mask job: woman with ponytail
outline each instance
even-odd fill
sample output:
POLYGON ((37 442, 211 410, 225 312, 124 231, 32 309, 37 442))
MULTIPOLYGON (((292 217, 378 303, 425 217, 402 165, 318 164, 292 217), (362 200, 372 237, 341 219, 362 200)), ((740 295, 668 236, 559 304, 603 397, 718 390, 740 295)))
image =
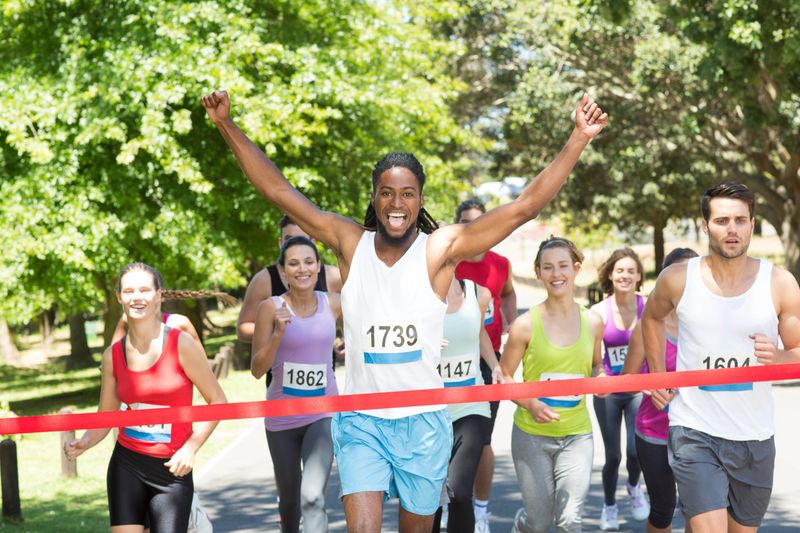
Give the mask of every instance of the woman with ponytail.
MULTIPOLYGON (((226 403, 226 397, 213 374, 202 346, 186 333, 165 325, 161 309, 163 282, 158 270, 143 263, 131 263, 121 270, 117 284, 117 298, 127 319, 128 333, 104 351, 99 411, 154 409, 192 405, 194 386, 209 404, 226 403)), ((185 533, 188 527, 193 496, 192 473, 195 455, 217 425, 217 420, 193 424, 183 422, 120 427, 116 446, 109 463, 107 481, 109 513, 112 533, 142 533, 146 524, 159 533, 185 533)), ((74 459, 103 440, 111 429, 88 429, 81 438, 67 442, 64 447, 66 457, 74 459)))

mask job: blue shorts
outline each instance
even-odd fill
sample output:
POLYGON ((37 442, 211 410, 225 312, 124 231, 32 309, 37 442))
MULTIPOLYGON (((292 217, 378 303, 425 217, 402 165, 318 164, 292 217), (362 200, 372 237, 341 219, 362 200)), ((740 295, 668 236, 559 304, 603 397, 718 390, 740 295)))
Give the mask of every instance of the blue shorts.
POLYGON ((385 419, 354 412, 334 413, 331 426, 334 448, 341 485, 341 496, 361 492, 385 492, 385 500, 398 495, 402 509, 420 515, 433 515, 439 506, 442 489, 446 476, 453 443, 452 424, 447 409, 394 419, 385 419))

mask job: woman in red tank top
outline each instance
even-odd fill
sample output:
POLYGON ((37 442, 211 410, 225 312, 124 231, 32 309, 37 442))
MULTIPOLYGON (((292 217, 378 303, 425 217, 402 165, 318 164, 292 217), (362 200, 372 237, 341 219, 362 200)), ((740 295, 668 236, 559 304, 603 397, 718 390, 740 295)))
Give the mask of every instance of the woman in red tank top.
MULTIPOLYGON (((120 409, 151 409, 190 405, 195 385, 208 403, 226 403, 226 396, 211 371, 203 347, 187 333, 168 327, 163 321, 161 306, 163 282, 157 270, 142 263, 131 263, 122 269, 117 285, 117 296, 127 320, 128 334, 104 351, 99 411, 112 411, 120 409)), ((188 526, 193 490, 192 472, 195 454, 217 425, 217 421, 199 422, 194 430, 191 423, 171 423, 121 427, 108 470, 108 500, 112 532, 142 532, 147 521, 153 530, 185 533, 188 526)), ((64 444, 67 457, 73 459, 104 439, 110 428, 87 430, 81 438, 64 444)))

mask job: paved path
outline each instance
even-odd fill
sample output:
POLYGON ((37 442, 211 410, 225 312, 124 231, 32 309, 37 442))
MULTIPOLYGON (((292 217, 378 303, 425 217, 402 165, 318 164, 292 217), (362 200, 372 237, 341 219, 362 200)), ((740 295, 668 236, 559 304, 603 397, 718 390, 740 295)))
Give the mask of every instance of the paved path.
MULTIPOLYGON (((196 485, 217 532, 235 532, 280 531, 277 521, 276 491, 262 422, 258 420, 230 446, 211 461, 196 475, 196 485)), ((760 531, 766 533, 780 533, 800 530, 800 459, 796 451, 800 445, 800 428, 797 423, 796 406, 800 404, 800 384, 775 386, 777 459, 774 490, 769 512, 760 531)), ((514 405, 510 402, 502 402, 494 436, 497 465, 491 505, 491 531, 504 533, 510 530, 512 519, 521 502, 510 452, 510 438, 514 405)), ((603 448, 593 411, 590 407, 595 431, 595 457, 592 484, 584 512, 584 531, 598 531, 602 499, 600 471, 603 461, 603 448)), ((338 498, 338 476, 334 467, 328 491, 327 503, 331 532, 346 531, 344 513, 338 498)), ((513 249, 501 250, 513 258, 515 274, 525 275, 532 262, 533 244, 522 249, 520 242, 511 239, 504 244, 522 253, 515 254, 513 249)), ((644 523, 625 520, 628 508, 624 488, 624 466, 620 478, 620 489, 617 494, 621 509, 621 532, 645 532, 644 523)), ((517 284, 519 308, 529 307, 542 299, 542 293, 529 286, 517 284)), ((387 502, 384 509, 383 532, 397 532, 397 500, 387 502)), ((683 521, 679 515, 674 522, 674 531, 683 532, 683 521)), ((336 379, 343 383, 343 368, 338 368, 336 379)))

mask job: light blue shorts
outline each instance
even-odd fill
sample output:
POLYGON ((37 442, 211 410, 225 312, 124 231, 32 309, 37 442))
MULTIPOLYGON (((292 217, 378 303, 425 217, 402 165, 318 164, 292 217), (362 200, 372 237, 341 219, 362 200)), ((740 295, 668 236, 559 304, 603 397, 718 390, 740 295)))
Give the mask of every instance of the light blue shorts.
POLYGON ((354 412, 334 413, 331 426, 334 448, 341 485, 341 496, 361 492, 385 492, 385 500, 399 496, 401 506, 407 511, 421 515, 430 515, 436 512, 446 477, 453 442, 452 425, 447 409, 395 419, 385 419, 354 412))

